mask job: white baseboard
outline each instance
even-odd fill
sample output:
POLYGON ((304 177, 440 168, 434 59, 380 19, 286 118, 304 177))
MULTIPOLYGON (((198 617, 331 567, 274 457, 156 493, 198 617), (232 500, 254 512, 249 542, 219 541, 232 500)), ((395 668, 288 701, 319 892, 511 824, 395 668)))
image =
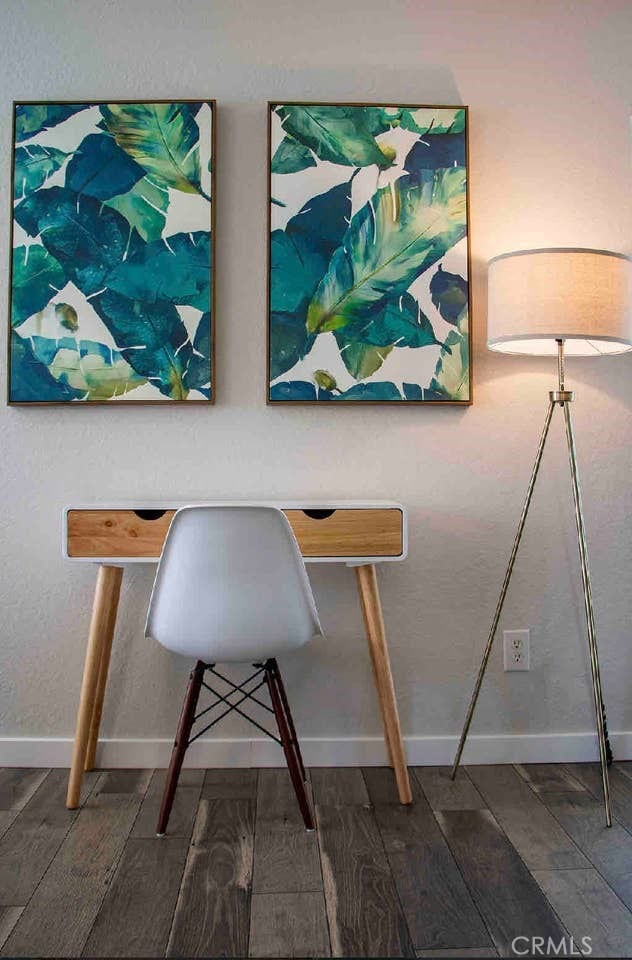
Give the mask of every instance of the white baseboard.
MULTIPOLYGON (((468 739, 464 755, 464 764, 590 761, 598 759, 596 736, 593 732, 578 733, 516 735, 472 735, 468 739)), ((262 739, 201 739, 191 746, 185 760, 185 767, 220 767, 283 766, 283 750, 274 742, 262 739)), ((300 739, 306 766, 370 766, 386 764, 386 752, 382 738, 300 739)), ((69 767, 72 755, 72 738, 0 738, 0 766, 51 767, 69 767)), ((173 741, 164 739, 107 739, 100 742, 96 760, 99 767, 124 768, 167 767, 173 741)), ((452 763, 457 745, 457 736, 404 737, 409 765, 446 765, 452 763)), ((610 733, 610 739, 615 760, 632 759, 632 731, 610 733)))

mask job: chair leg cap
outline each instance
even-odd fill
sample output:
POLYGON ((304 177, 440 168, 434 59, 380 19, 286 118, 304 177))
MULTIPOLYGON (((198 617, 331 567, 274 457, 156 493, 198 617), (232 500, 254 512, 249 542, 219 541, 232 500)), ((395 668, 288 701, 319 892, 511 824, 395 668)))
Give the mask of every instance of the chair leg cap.
POLYGON ((166 836, 166 833, 156 833, 156 837, 158 838, 162 838, 166 836))

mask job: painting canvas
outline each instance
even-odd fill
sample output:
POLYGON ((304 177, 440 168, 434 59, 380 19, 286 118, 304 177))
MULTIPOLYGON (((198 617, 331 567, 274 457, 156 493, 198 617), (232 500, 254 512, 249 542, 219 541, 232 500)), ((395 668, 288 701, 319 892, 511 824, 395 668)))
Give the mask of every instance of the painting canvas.
POLYGON ((269 105, 270 190, 268 402, 364 402, 471 403, 467 173, 467 108, 443 106, 273 103, 269 105))
POLYGON ((212 274, 214 182, 214 101, 162 102, 17 103, 14 116, 12 252, 9 364, 9 403, 145 402, 213 401, 213 309, 212 274))

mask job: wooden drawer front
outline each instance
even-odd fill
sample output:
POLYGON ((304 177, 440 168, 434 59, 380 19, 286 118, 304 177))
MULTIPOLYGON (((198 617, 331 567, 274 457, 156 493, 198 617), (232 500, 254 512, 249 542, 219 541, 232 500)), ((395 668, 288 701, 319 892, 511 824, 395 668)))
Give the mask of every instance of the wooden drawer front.
POLYGON ((398 556, 403 552, 403 520, 402 511, 396 508, 368 509, 343 508, 335 511, 328 517, 320 519, 311 518, 303 510, 288 510, 284 511, 292 527, 302 553, 304 557, 343 557, 398 556))
POLYGON ((67 541, 69 557, 159 558, 164 540, 175 511, 170 509, 157 519, 142 519, 132 510, 96 510, 70 510, 67 515, 67 541))
MULTIPOLYGON (((399 556, 403 550, 403 519, 401 510, 396 508, 370 509, 347 509, 343 508, 319 519, 308 516, 303 510, 288 510, 284 511, 292 527, 304 557, 340 557, 399 556)), ((155 519, 142 519, 133 510, 87 509, 67 511, 67 548, 69 557, 94 558, 159 558, 167 532, 175 511, 170 509, 155 519)))

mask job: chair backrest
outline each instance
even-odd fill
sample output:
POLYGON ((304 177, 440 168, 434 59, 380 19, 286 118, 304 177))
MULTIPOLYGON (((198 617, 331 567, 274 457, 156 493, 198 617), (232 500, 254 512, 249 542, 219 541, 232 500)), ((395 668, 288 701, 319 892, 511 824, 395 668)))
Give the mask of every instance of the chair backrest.
POLYGON ((200 506, 181 507, 175 514, 164 544, 150 601, 145 633, 170 650, 208 662, 259 661, 302 645, 322 632, 302 556, 287 518, 279 509, 266 506, 200 506))

